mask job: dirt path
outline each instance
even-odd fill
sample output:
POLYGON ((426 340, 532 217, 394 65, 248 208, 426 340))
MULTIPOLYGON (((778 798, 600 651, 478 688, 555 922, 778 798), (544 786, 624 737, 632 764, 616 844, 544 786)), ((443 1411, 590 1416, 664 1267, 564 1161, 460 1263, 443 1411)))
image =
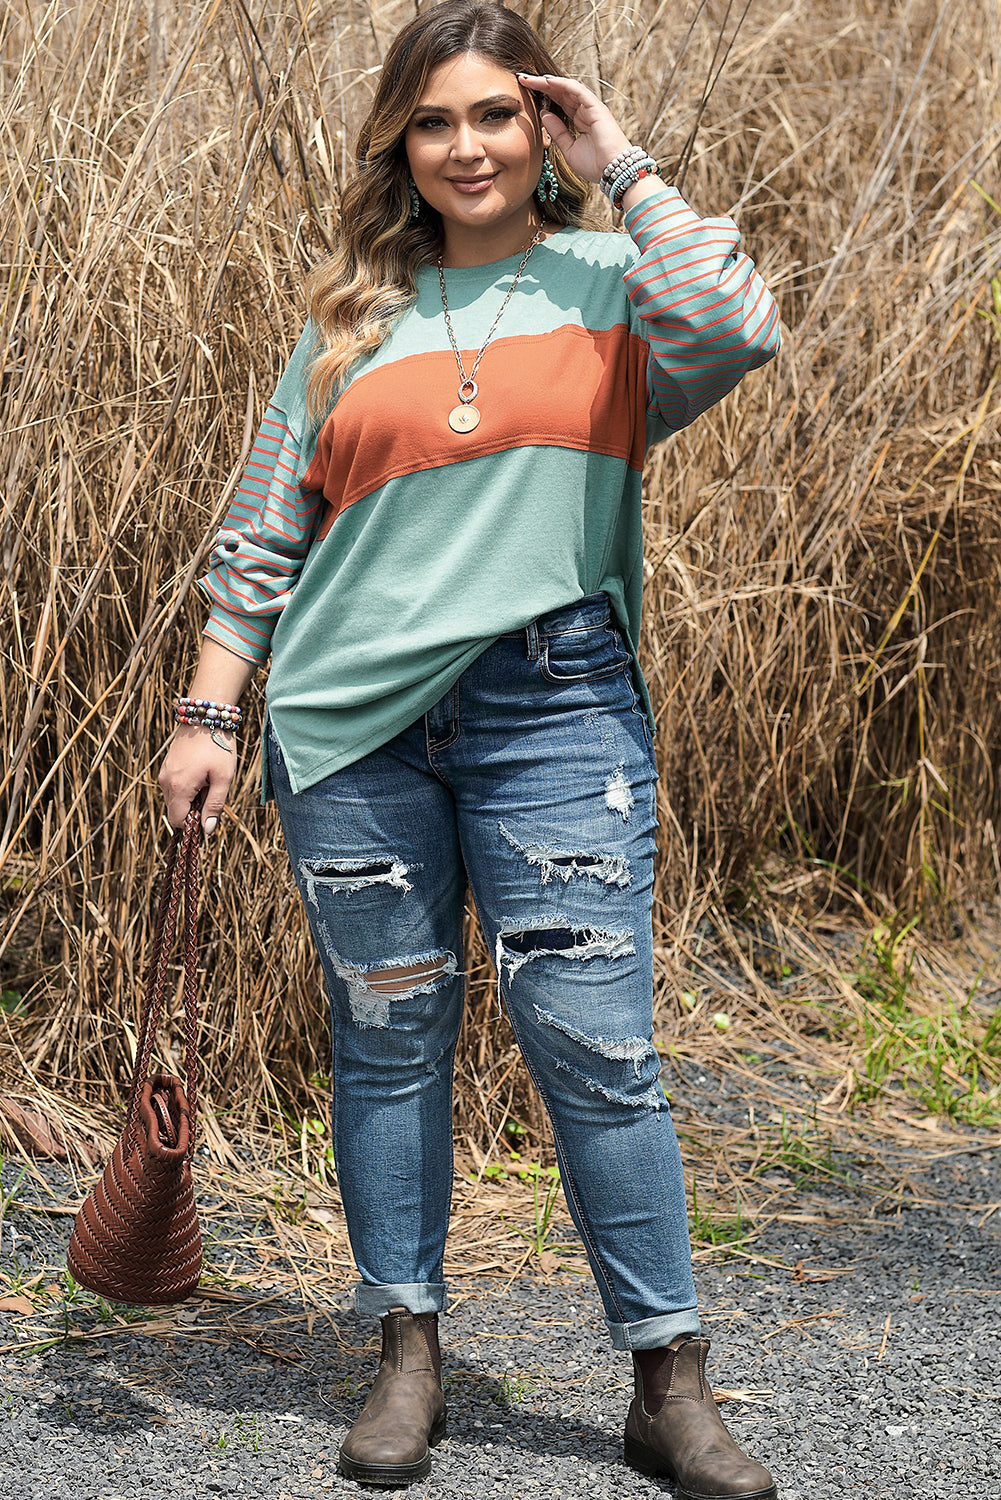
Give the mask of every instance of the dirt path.
MULTIPOLYGON (((990 1140, 968 1135, 922 1153, 887 1154, 883 1190, 870 1160, 864 1175, 775 1184, 774 1218, 725 1256, 698 1253, 697 1274, 705 1324, 713 1340, 713 1376, 733 1432, 775 1471, 784 1500, 826 1500, 833 1495, 961 1497, 1001 1493, 1001 1161, 990 1140)), ((34 1311, 4 1313, 0 1497, 45 1495, 53 1500, 166 1500, 184 1492, 277 1500, 359 1492, 334 1471, 338 1442, 359 1407, 374 1360, 373 1328, 348 1309, 333 1275, 326 1300, 309 1286, 307 1302, 273 1224, 257 1210, 240 1222, 231 1205, 203 1212, 215 1274, 201 1299, 151 1317, 101 1316, 89 1297, 67 1305, 59 1270, 70 1219, 28 1207, 43 1194, 22 1184, 3 1229, 4 1273, 34 1311)), ((538 1274, 457 1275, 452 1310, 444 1323, 451 1434, 437 1451, 432 1478, 410 1490, 414 1500, 602 1496, 631 1500, 670 1492, 621 1465, 621 1423, 629 1395, 629 1362, 608 1349, 596 1294, 565 1229, 557 1229, 552 1264, 574 1267, 538 1274)), ((68 1185, 55 1167, 47 1173, 58 1200, 68 1185)), ((5 1191, 14 1186, 15 1162, 4 1165, 5 1191)))

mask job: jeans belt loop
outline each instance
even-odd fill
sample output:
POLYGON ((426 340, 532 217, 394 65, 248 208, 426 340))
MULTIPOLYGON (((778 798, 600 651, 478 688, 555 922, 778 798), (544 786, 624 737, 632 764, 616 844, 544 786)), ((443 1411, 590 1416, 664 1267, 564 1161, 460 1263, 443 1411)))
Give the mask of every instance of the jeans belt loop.
POLYGON ((526 636, 527 658, 530 661, 538 660, 541 654, 540 636, 537 621, 533 620, 526 626, 526 636))

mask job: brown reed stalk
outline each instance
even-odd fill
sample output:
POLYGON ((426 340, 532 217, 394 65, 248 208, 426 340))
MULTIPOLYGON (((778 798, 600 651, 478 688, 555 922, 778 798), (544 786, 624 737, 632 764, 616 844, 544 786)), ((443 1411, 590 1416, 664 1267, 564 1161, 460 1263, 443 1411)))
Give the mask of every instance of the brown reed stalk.
MULTIPOLYGON (((945 927, 997 891, 1001 736, 1001 541, 997 535, 1001 217, 972 184, 996 195, 1001 24, 990 0, 955 7, 905 0, 883 5, 755 1, 746 12, 717 0, 629 9, 600 0, 532 0, 525 13, 545 22, 570 72, 580 70, 676 174, 701 213, 733 212, 781 307, 786 341, 779 359, 651 457, 646 482, 648 602, 643 658, 658 713, 662 832, 655 909, 662 1036, 695 1054, 723 1043, 679 1005, 706 913, 725 929, 726 909, 916 911, 945 927)), ((74 1083, 112 1101, 127 1078, 155 877, 166 836, 154 780, 173 696, 191 668, 203 608, 192 587, 261 411, 300 330, 302 273, 330 244, 353 141, 384 46, 412 5, 215 0, 99 0, 69 5, 10 0, 0 32, 0 364, 4 671, 1 675, 3 986, 26 996, 27 1013, 3 1019, 4 1086, 38 1098, 74 1083)), ((222 1120, 309 1097, 327 1050, 318 972, 271 811, 257 808, 259 755, 249 735, 231 805, 206 860, 204 1019, 210 1096, 222 1120)), ((469 1004, 458 1065, 457 1125, 482 1158, 501 1149, 511 1119, 541 1140, 545 1125, 495 1005, 489 958, 471 937, 469 1004)), ((829 1082, 855 1066, 859 1018, 856 992, 830 974, 815 983, 844 1019, 844 1037, 816 1037, 807 1011, 778 1002, 749 961, 730 1003, 762 1043, 777 1037, 829 1082)))

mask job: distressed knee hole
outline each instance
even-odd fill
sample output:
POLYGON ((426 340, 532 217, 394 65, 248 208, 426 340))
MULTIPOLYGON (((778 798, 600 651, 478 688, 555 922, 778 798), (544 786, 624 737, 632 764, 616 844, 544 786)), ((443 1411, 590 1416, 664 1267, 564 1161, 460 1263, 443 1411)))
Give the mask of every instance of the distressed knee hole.
POLYGON ((302 859, 299 864, 299 870, 309 903, 319 911, 318 888, 348 896, 361 890, 382 884, 397 888, 405 894, 413 889, 407 877, 415 867, 409 867, 397 859, 373 860, 344 860, 302 859))
POLYGON ((534 1008, 538 1023, 554 1029, 591 1052, 612 1061, 630 1062, 636 1080, 641 1078, 643 1065, 652 1061, 660 1068, 657 1053, 649 1039, 637 1035, 618 1040, 609 1039, 601 1036, 591 1036, 537 1005, 534 1008))
POLYGON ((415 992, 415 981, 417 987, 442 979, 449 972, 444 962, 434 961, 425 964, 393 967, 371 972, 366 976, 369 988, 380 993, 397 994, 408 991, 415 992))
POLYGON ((509 933, 505 939, 505 947, 510 951, 525 955, 540 951, 558 952, 578 946, 586 941, 586 935, 562 929, 541 929, 529 931, 509 933))
POLYGON ((548 884, 555 878, 560 878, 567 885, 573 876, 596 879, 606 884, 621 887, 629 886, 632 878, 628 861, 618 856, 581 851, 561 851, 542 844, 521 844, 502 822, 497 825, 504 839, 524 857, 528 864, 539 868, 542 885, 548 884))
POLYGON ((499 931, 496 943, 495 962, 499 977, 504 966, 509 980, 527 963, 540 957, 555 955, 568 960, 588 960, 596 958, 616 959, 635 953, 632 931, 615 932, 591 927, 576 929, 570 926, 534 925, 503 923, 499 931))
POLYGON ((538 1022, 559 1032, 580 1048, 612 1064, 625 1064, 625 1086, 616 1086, 622 1073, 616 1076, 616 1068, 606 1070, 610 1076, 604 1081, 592 1076, 592 1071, 575 1066, 565 1057, 556 1057, 554 1066, 571 1074, 590 1090, 614 1102, 627 1105, 632 1108, 644 1107, 659 1111, 668 1108, 668 1102, 659 1081, 660 1065, 658 1054, 649 1039, 638 1035, 617 1039, 589 1035, 537 1005, 535 1011, 538 1022), (644 1082, 644 1075, 648 1081, 641 1090, 635 1086, 644 1082))
POLYGON ((319 923, 318 933, 335 974, 346 986, 352 1018, 360 1026, 389 1027, 391 1023, 390 1004, 433 993, 456 974, 458 966, 456 955, 446 949, 429 954, 378 962, 371 965, 354 964, 344 959, 336 950, 326 923, 319 923))

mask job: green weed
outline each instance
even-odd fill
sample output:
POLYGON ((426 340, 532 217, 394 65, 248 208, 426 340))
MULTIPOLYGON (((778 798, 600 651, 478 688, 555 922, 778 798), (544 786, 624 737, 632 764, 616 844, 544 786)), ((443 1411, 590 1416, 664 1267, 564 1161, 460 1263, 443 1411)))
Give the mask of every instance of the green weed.
POLYGON ((234 1414, 231 1426, 220 1430, 214 1446, 220 1449, 236 1447, 249 1449, 256 1453, 263 1451, 269 1446, 263 1442, 259 1426, 259 1415, 255 1414, 234 1414))
POLYGON ((51 1267, 28 1277, 15 1257, 12 1262, 13 1271, 5 1277, 12 1289, 22 1293, 34 1300, 37 1314, 44 1317, 51 1331, 50 1336, 15 1350, 19 1357, 28 1357, 48 1352, 54 1348, 67 1346, 84 1337, 95 1321, 107 1325, 115 1324, 119 1327, 146 1320, 149 1316, 148 1309, 111 1302, 82 1288, 67 1270, 57 1273, 50 1287, 41 1288, 40 1283, 52 1277, 51 1267))
POLYGON ((525 1401, 536 1389, 535 1383, 520 1373, 507 1371, 500 1377, 493 1399, 499 1404, 516 1404, 525 1401))
POLYGON ((857 971, 852 976, 853 987, 863 999, 884 1007, 899 1008, 907 1004, 915 954, 903 959, 903 943, 916 925, 916 917, 899 929, 895 924, 879 924, 874 928, 868 945, 864 948, 857 971))
POLYGON ((862 1021, 863 1060, 854 1097, 866 1103, 888 1092, 902 1092, 929 1111, 971 1126, 992 1126, 1001 1118, 1001 1009, 987 1019, 973 1005, 983 977, 983 969, 963 1001, 941 1000, 931 1008, 912 993, 913 955, 904 960, 900 945, 914 925, 912 921, 897 932, 893 927, 877 926, 852 982, 864 1002, 862 1021))
POLYGON ((709 1245, 721 1252, 724 1256, 745 1243, 749 1237, 741 1213, 739 1196, 736 1203, 736 1216, 732 1218, 718 1218, 714 1216, 714 1204, 705 1209, 700 1206, 697 1185, 697 1177, 693 1177, 692 1204, 689 1216, 689 1230, 691 1239, 698 1244, 709 1245))
POLYGON ((558 1193, 560 1189, 560 1181, 558 1169, 551 1166, 543 1169, 536 1163, 531 1163, 534 1170, 530 1175, 533 1186, 534 1233, 532 1242, 534 1250, 540 1254, 546 1249, 550 1222, 558 1193), (540 1194, 540 1183, 546 1180, 545 1192, 540 1194))
POLYGON ((531 1181, 533 1189, 533 1227, 531 1231, 518 1230, 528 1240, 536 1254, 541 1254, 546 1251, 565 1250, 567 1246, 548 1243, 549 1227, 560 1186, 559 1172, 555 1166, 543 1167, 536 1161, 521 1162, 519 1152, 510 1152, 517 1163, 513 1174, 521 1180, 531 1181))
POLYGON ((759 1160, 755 1167, 755 1176, 777 1168, 791 1173, 797 1185, 812 1178, 850 1182, 853 1176, 849 1168, 839 1165, 835 1158, 830 1134, 823 1135, 817 1123, 817 1109, 815 1104, 811 1113, 812 1125, 804 1121, 797 1130, 789 1122, 784 1107, 781 1113, 779 1138, 774 1147, 759 1160))
MULTIPOLYGON (((298 1197, 287 1196, 284 1183, 275 1180, 270 1186, 253 1195, 266 1201, 275 1216, 292 1225, 298 1225, 304 1217, 308 1202, 309 1186, 304 1186, 298 1197)), ((254 1226, 255 1230, 263 1226, 267 1226, 267 1214, 262 1214, 257 1219, 254 1226)))
POLYGON ((303 1175, 314 1179, 326 1189, 328 1174, 334 1172, 334 1156, 329 1123, 325 1118, 306 1115, 299 1119, 288 1107, 282 1106, 282 1113, 294 1129, 298 1142, 298 1149, 303 1175))
POLYGON ((329 1123, 320 1117, 307 1117, 302 1120, 299 1126, 300 1144, 300 1153, 304 1174, 312 1176, 326 1189, 328 1176, 334 1172, 334 1155, 332 1142, 329 1137, 329 1123), (310 1166, 310 1158, 315 1165, 310 1166))
MULTIPOLYGON (((543 1166, 537 1161, 523 1159, 520 1151, 509 1147, 506 1161, 493 1163, 484 1168, 481 1175, 487 1179, 503 1182, 512 1177, 531 1183, 533 1188, 533 1226, 531 1230, 517 1228, 516 1232, 529 1241, 535 1253, 567 1251, 569 1245, 549 1241, 550 1224, 561 1185, 558 1169, 554 1166, 543 1166)), ((526 1133, 525 1128, 510 1120, 507 1127, 515 1127, 507 1132, 518 1138, 526 1133)), ((472 1171, 471 1176, 475 1179, 478 1174, 472 1171)))
MULTIPOLYGON (((270 1103, 266 1109, 276 1135, 287 1140, 290 1133, 296 1143, 296 1151, 303 1176, 318 1182, 325 1190, 329 1185, 328 1178, 335 1173, 333 1147, 330 1134, 331 1128, 329 1119, 303 1112, 291 1097, 286 1095, 284 1099, 279 1099, 276 1106, 270 1103)), ((328 1075, 318 1072, 311 1075, 310 1082, 314 1087, 329 1089, 331 1080, 328 1075)), ((275 1209, 284 1213, 285 1209, 276 1198, 275 1209)))

